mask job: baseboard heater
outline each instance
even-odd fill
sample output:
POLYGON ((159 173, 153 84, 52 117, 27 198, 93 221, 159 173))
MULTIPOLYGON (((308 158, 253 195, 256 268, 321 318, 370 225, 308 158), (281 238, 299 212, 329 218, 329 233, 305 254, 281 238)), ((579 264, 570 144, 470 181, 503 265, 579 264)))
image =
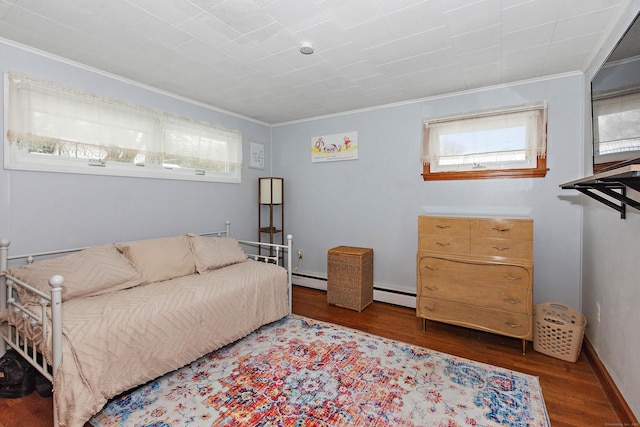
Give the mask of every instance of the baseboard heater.
MULTIPOLYGON (((415 308, 416 304, 416 294, 409 292, 400 290, 381 287, 374 284, 374 301, 383 302, 411 308, 415 308)), ((327 289, 327 279, 326 277, 300 273, 292 273, 292 283, 295 285, 326 291, 327 289)))

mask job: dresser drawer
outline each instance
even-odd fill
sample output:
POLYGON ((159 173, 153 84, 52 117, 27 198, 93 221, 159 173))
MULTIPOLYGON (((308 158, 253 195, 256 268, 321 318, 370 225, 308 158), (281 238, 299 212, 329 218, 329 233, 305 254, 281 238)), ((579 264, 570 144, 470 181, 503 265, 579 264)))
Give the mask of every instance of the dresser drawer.
POLYGON ((533 222, 529 219, 512 219, 490 218, 475 219, 470 221, 470 232, 472 238, 498 238, 502 239, 533 240, 533 222))
POLYGON ((427 280, 423 280, 420 295, 425 297, 463 303, 486 308, 506 311, 523 314, 532 314, 532 292, 526 289, 510 288, 507 289, 477 286, 470 286, 461 282, 453 282, 437 280, 431 281, 427 280))
POLYGON ((418 281, 419 285, 418 294, 424 285, 445 287, 452 284, 463 284, 468 287, 477 287, 482 288, 486 286, 526 290, 530 290, 532 286, 532 279, 531 266, 525 265, 485 262, 462 258, 441 258, 434 256, 418 254, 418 281))
POLYGON ((477 256, 497 257, 514 259, 529 260, 533 258, 533 241, 525 240, 487 238, 472 238, 470 242, 470 254, 477 256))
POLYGON ((532 316, 525 314, 521 314, 497 310, 460 303, 429 298, 425 297, 421 297, 418 302, 417 309, 418 316, 428 319, 472 328, 528 340, 532 340, 532 325, 533 321, 532 316))
POLYGON ((421 238, 419 241, 419 250, 424 251, 439 252, 451 254, 468 254, 470 251, 470 241, 468 236, 444 235, 429 235, 428 238, 421 238))
POLYGON ((418 216, 418 229, 419 235, 428 234, 428 235, 469 236, 470 234, 470 224, 471 220, 467 218, 446 217, 430 216, 418 216))

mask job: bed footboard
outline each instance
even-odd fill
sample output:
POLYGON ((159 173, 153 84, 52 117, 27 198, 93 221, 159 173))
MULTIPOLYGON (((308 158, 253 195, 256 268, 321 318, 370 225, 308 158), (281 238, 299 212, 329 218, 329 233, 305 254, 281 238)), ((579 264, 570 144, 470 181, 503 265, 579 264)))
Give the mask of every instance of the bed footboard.
POLYGON ((282 267, 286 268, 288 276, 288 299, 289 313, 292 314, 292 271, 291 267, 292 263, 292 246, 293 238, 290 233, 287 237, 287 245, 258 242, 242 240, 237 240, 240 244, 257 250, 257 253, 247 253, 248 257, 257 261, 273 263, 282 267), (270 255, 262 254, 260 248, 267 249, 270 255), (282 265, 281 260, 282 262, 286 255, 286 265, 282 265))
MULTIPOLYGON (((0 330, 0 354, 5 354, 8 345, 17 352, 44 376, 52 382, 60 365, 62 357, 61 295, 64 278, 59 275, 52 276, 49 282, 52 292, 48 295, 9 275, 5 274, 0 277, 0 312, 4 313, 6 322, 0 330), (31 294, 38 297, 40 301, 40 307, 34 306, 23 306, 15 297, 18 288, 26 294, 31 294), (47 361, 40 346, 50 332, 52 337, 51 361, 47 361), (47 312, 51 310, 51 322, 47 322, 47 312)), ((0 243, 0 272, 8 267, 8 258, 7 253, 10 242, 3 239, 0 243)), ((31 257, 28 262, 34 262, 31 257)))

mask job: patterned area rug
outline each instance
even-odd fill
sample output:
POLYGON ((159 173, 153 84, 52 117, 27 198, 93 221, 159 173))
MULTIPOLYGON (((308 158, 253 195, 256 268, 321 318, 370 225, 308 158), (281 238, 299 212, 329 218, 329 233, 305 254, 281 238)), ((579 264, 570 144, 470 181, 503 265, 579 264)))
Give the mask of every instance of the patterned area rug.
POLYGON ((96 427, 119 426, 151 427, 202 426, 469 426, 509 426, 550 427, 537 377, 479 363, 299 316, 292 315, 263 327, 241 340, 208 355, 179 370, 166 375, 110 402, 89 422, 96 427))

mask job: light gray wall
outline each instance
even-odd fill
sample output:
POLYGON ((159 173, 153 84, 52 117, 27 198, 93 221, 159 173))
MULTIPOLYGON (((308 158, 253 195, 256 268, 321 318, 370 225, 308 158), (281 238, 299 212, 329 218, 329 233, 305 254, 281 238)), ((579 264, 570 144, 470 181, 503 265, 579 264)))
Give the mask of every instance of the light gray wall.
MULTIPOLYGON (((640 267, 637 260, 640 249, 640 212, 627 207, 627 219, 623 220, 617 212, 582 195, 584 216, 583 239, 583 311, 588 320, 586 335, 636 417, 640 417, 640 370, 637 365, 640 352, 640 310, 640 267), (601 308, 600 322, 596 319, 596 304, 601 308)), ((585 75, 585 93, 589 101, 590 81, 633 19, 640 10, 640 0, 634 0, 607 42, 585 75)), ((587 174, 592 173, 591 160, 590 103, 586 102, 584 115, 586 119, 584 147, 587 174)), ((631 196, 640 201, 640 194, 630 192, 631 196)))
POLYGON ((580 309, 581 208, 559 188, 559 184, 580 177, 583 172, 583 76, 576 74, 545 80, 458 94, 402 105, 278 126, 273 129, 274 173, 285 178, 287 199, 285 228, 295 236, 294 247, 304 250, 304 259, 298 264, 298 272, 326 277, 326 255, 328 249, 340 245, 372 247, 374 251, 374 279, 376 287, 394 289, 415 293, 417 237, 417 216, 423 214, 504 215, 528 216, 534 219, 535 282, 534 295, 535 302, 560 301, 580 309), (548 175, 541 179, 503 179, 423 182, 421 175, 421 125, 424 118, 529 103, 534 101, 548 101, 548 175), (324 163, 311 163, 311 137, 348 131, 358 131, 359 160, 324 163))
MULTIPOLYGON (((268 175, 268 170, 247 169, 247 153, 241 184, 216 183, 20 171, 0 169, 0 236, 12 240, 11 250, 14 254, 51 249, 81 247, 95 244, 166 236, 189 232, 203 232, 223 229, 227 219, 232 221, 232 233, 237 237, 255 240, 257 224, 257 177, 268 175)), ((175 114, 181 115, 242 131, 244 152, 248 153, 249 140, 265 143, 266 163, 270 162, 270 127, 154 91, 14 46, 0 43, 0 72, 16 71, 175 114)), ((0 158, 3 163, 3 153, 0 149, 0 158)))

